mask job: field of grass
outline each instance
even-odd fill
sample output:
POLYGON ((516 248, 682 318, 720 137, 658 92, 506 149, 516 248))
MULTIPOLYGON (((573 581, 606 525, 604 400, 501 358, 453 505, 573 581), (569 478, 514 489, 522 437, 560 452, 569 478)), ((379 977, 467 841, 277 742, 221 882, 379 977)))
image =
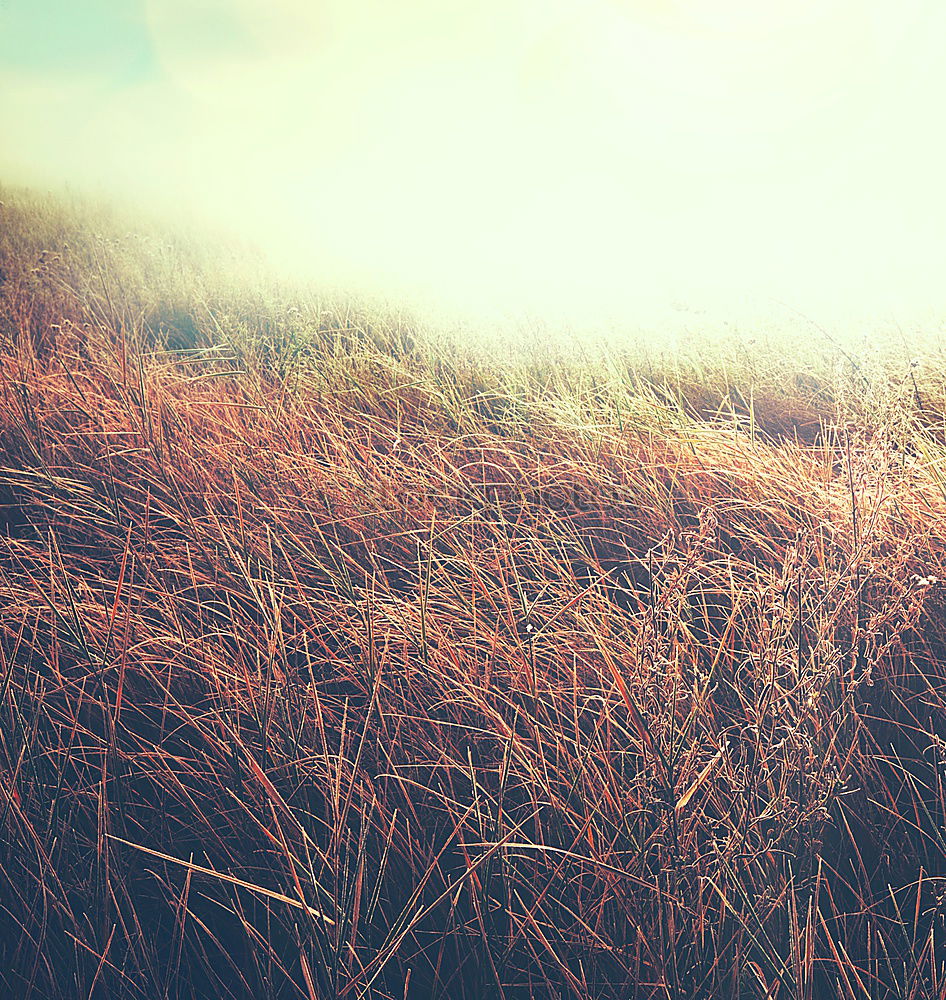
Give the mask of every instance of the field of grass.
POLYGON ((494 353, 273 283, 231 248, 212 252, 85 210, 0 190, 0 993, 17 998, 480 998, 866 1000, 946 999, 946 584, 946 357, 931 337, 925 347, 837 345, 806 328, 795 342, 694 344, 683 353, 505 346, 494 353))

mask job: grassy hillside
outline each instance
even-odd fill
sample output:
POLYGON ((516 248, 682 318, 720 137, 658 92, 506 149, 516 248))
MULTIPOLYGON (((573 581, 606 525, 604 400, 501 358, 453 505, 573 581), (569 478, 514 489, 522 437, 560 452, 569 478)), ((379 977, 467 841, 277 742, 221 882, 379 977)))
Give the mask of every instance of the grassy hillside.
POLYGON ((492 356, 354 308, 283 289, 248 266, 237 248, 213 252, 151 232, 129 236, 114 218, 2 192, 0 226, 0 984, 15 997, 524 998, 946 998, 946 446, 946 362, 937 346, 912 357, 899 345, 872 352, 829 342, 696 344, 685 354, 504 348, 492 356))

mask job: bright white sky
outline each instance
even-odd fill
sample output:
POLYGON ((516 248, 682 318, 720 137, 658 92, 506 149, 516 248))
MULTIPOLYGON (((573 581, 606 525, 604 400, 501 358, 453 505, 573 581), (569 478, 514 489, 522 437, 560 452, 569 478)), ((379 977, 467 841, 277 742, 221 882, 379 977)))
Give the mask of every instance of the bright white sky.
POLYGON ((306 0, 0 0, 0 175, 122 192, 153 206, 177 205, 260 240, 283 266, 478 318, 512 313, 595 323, 606 314, 635 325, 672 303, 734 316, 780 300, 820 320, 844 313, 907 321, 934 313, 946 317, 946 59, 946 3, 928 0, 306 0))

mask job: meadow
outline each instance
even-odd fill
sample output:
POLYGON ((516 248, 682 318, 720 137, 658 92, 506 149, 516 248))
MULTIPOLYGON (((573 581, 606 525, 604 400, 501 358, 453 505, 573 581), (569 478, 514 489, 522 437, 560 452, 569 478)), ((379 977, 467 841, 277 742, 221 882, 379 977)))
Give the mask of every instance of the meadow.
POLYGON ((0 983, 4 996, 27 998, 271 998, 677 1000, 946 1000, 946 356, 934 330, 915 342, 841 344, 808 328, 795 339, 692 343, 681 349, 469 344, 387 313, 277 283, 235 246, 210 248, 88 208, 0 189, 0 983))

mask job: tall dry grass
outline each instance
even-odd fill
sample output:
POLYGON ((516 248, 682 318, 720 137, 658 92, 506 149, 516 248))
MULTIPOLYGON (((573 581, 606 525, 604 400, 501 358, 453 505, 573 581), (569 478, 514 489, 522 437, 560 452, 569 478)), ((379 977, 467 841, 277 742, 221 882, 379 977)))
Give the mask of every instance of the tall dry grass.
POLYGON ((777 351, 690 363, 636 358, 484 361, 352 312, 215 282, 212 264, 169 247, 94 238, 91 220, 8 195, 0 216, 3 319, 0 385, 0 980, 13 997, 734 998, 946 998, 946 750, 942 741, 946 700, 946 454, 942 446, 944 364, 847 354, 816 365, 777 351))

